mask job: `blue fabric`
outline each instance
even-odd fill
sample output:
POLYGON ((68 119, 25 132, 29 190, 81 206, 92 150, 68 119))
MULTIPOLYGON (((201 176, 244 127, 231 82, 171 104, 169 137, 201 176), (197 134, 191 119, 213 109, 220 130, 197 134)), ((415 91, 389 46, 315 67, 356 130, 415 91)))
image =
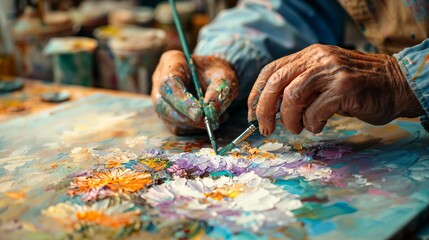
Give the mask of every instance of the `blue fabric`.
POLYGON ((195 53, 199 55, 213 55, 223 58, 232 64, 239 80, 240 93, 235 103, 242 106, 247 99, 249 93, 259 73, 265 65, 274 60, 300 50, 314 43, 320 43, 334 45, 342 44, 346 20, 346 14, 340 5, 334 0, 242 0, 235 8, 221 12, 215 20, 201 31, 195 53))
POLYGON ((408 83, 414 92, 416 96, 426 113, 426 115, 421 117, 422 124, 428 132, 429 130, 429 67, 429 38, 420 44, 403 50, 393 56, 397 59, 406 78, 408 83))

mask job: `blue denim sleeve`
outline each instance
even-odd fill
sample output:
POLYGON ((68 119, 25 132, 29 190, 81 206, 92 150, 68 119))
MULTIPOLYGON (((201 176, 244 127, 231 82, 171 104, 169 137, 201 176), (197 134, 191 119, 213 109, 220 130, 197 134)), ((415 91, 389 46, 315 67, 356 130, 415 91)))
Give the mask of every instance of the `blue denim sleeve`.
POLYGON ((313 43, 321 43, 333 45, 337 45, 342 43, 344 33, 346 14, 340 5, 334 0, 241 0, 237 7, 221 12, 212 23, 201 30, 197 46, 194 53, 200 55, 215 55, 228 61, 235 69, 239 82, 239 96, 235 103, 242 105, 247 98, 253 84, 262 68, 271 61, 298 51, 313 43))
POLYGON ((421 121, 426 130, 429 131, 429 65, 429 38, 420 44, 404 50, 394 55, 394 56, 398 61, 400 65, 401 69, 404 74, 406 78, 408 83, 414 92, 421 105, 426 113, 427 114, 421 117, 421 121))

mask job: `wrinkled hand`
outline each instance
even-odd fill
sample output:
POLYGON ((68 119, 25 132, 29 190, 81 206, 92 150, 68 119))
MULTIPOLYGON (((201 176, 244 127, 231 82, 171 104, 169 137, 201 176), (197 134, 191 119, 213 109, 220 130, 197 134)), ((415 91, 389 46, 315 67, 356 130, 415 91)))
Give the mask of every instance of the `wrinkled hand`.
POLYGON ((291 132, 297 134, 305 128, 314 133, 321 132, 328 119, 336 113, 348 116, 352 116, 369 123, 376 125, 385 124, 398 117, 417 117, 425 113, 406 81, 395 58, 389 55, 381 54, 366 54, 355 51, 346 50, 338 47, 315 44, 301 51, 289 56, 284 57, 269 64, 261 72, 253 87, 248 99, 249 110, 248 115, 249 120, 258 119, 261 134, 266 135, 272 134, 275 128, 275 117, 280 108, 281 123, 291 132))
POLYGON ((200 83, 204 94, 204 106, 200 105, 196 95, 191 95, 190 89, 194 89, 191 77, 191 73, 183 53, 179 51, 168 51, 162 55, 159 63, 152 77, 153 85, 151 96, 153 104, 158 115, 173 133, 180 135, 199 131, 205 128, 203 118, 203 107, 207 108, 209 113, 208 116, 216 129, 220 121, 222 115, 238 94, 238 85, 236 76, 234 71, 228 63, 222 59, 211 56, 193 56, 194 65, 196 66, 200 83))

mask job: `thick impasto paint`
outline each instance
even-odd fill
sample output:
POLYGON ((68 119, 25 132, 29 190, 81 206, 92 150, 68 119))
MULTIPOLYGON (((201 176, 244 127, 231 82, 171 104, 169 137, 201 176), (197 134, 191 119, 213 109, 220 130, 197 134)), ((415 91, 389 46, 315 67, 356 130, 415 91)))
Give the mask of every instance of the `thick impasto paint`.
MULTIPOLYGON (((384 239, 396 234, 429 205, 429 136, 417 122, 397 121, 385 126, 375 127, 350 118, 335 118, 329 122, 323 133, 316 135, 305 132, 298 136, 290 134, 279 125, 272 137, 252 136, 248 141, 224 156, 215 155, 206 136, 178 137, 171 135, 154 113, 149 100, 114 97, 106 95, 95 95, 36 115, 17 118, 0 123, 0 234, 2 239, 40 239, 63 238, 114 239, 121 238, 138 239, 164 238, 184 239, 215 238, 238 239, 270 238, 313 239, 384 239)), ((242 130, 236 126, 236 131, 221 131, 218 135, 221 147, 242 130)))

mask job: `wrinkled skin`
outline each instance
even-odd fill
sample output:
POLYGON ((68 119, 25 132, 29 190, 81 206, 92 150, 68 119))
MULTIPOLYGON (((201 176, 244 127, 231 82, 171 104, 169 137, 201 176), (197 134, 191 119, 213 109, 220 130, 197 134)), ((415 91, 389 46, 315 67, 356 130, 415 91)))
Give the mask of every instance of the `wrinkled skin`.
POLYGON ((370 124, 379 125, 385 124, 398 117, 415 117, 423 115, 424 111, 406 81, 395 58, 389 55, 381 54, 366 54, 355 51, 346 50, 338 47, 316 44, 308 47, 301 51, 277 60, 269 64, 262 70, 255 83, 248 99, 248 120, 259 120, 260 133, 264 135, 271 135, 275 128, 275 121, 276 113, 280 110, 281 123, 290 131, 295 134, 299 134, 304 128, 314 133, 321 132, 328 119, 336 113, 357 118, 370 124))
POLYGON ((194 89, 191 77, 191 73, 183 53, 179 51, 168 51, 162 55, 159 63, 152 77, 153 85, 151 96, 153 104, 158 115, 174 134, 181 135, 198 132, 205 128, 203 117, 203 107, 207 109, 209 118, 214 129, 218 128, 220 122, 223 118, 225 111, 236 97, 238 93, 238 85, 235 73, 231 66, 225 60, 211 56, 193 56, 192 58, 195 65, 204 96, 204 103, 202 107, 196 94, 191 94, 190 89, 194 89))

